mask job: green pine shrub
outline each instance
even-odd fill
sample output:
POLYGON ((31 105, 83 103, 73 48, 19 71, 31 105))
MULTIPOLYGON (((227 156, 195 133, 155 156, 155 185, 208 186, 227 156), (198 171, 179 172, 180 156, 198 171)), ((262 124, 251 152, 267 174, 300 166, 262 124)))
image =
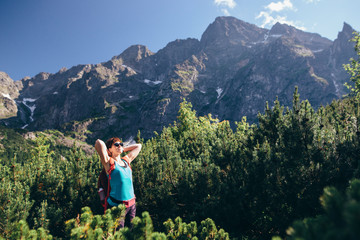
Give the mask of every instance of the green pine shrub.
POLYGON ((326 187, 323 194, 320 199, 325 213, 312 218, 306 218, 301 221, 297 221, 286 231, 289 235, 286 239, 309 240, 315 239, 318 240, 343 239, 355 240, 359 238, 360 232, 360 180, 356 179, 351 182, 345 193, 342 192, 333 187, 326 187))

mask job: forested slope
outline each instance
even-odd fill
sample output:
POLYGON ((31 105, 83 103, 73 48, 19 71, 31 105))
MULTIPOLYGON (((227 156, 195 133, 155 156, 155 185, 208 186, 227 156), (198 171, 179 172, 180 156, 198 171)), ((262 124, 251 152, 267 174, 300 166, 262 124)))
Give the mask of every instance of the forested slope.
MULTIPOLYGON (((298 90, 294 91, 292 108, 284 108, 276 99, 273 108, 266 107, 264 113, 258 115, 258 125, 249 125, 245 119, 237 124, 236 131, 232 129, 227 121, 220 122, 210 116, 197 116, 190 103, 183 101, 178 114, 178 120, 151 139, 144 141, 139 131, 136 141, 143 143, 143 149, 133 164, 135 191, 137 197, 138 217, 133 232, 126 229, 114 234, 114 220, 119 216, 121 208, 103 214, 98 199, 96 186, 98 174, 101 168, 98 156, 85 154, 81 147, 64 147, 55 143, 56 132, 39 133, 35 140, 25 140, 20 133, 10 129, 1 128, 0 153, 0 233, 5 239, 35 236, 39 238, 87 238, 160 239, 187 239, 195 236, 199 239, 225 239, 229 238, 248 239, 268 239, 277 235, 293 239, 356 239, 359 227, 360 197, 359 179, 360 135, 359 127, 360 113, 358 90, 356 83, 353 89, 354 95, 314 110, 308 101, 300 101, 298 90)), ((350 80, 357 83, 360 75, 356 65, 348 65, 353 74, 350 80)))

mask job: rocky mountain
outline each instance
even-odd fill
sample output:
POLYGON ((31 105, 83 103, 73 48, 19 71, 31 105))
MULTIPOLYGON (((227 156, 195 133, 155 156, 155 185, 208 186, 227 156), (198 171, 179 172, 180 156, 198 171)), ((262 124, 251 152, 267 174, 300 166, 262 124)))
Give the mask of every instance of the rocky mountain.
POLYGON ((114 135, 122 136, 125 140, 135 136, 140 129, 142 137, 148 138, 161 129, 176 120, 179 104, 184 98, 191 102, 199 115, 211 114, 221 120, 239 121, 245 115, 251 123, 255 121, 257 113, 263 111, 266 101, 273 102, 277 97, 283 105, 291 105, 294 90, 297 85, 302 99, 308 99, 314 107, 326 104, 341 97, 347 91, 342 85, 350 78, 341 65, 349 62, 349 58, 355 56, 354 45, 349 41, 354 30, 346 23, 334 42, 317 34, 305 32, 284 24, 277 23, 270 30, 261 28, 232 17, 218 17, 205 31, 200 40, 194 39, 175 40, 156 53, 151 52, 146 46, 137 45, 131 46, 119 55, 106 62, 93 65, 80 65, 67 69, 62 69, 55 74, 40 73, 34 77, 15 82, 5 73, 0 74, 1 87, 0 106, 1 123, 10 127, 25 128, 30 130, 57 129, 91 141, 97 137, 105 138, 114 135))
POLYGON ((17 105, 15 101, 13 100, 19 97, 19 88, 21 88, 21 82, 15 82, 5 73, 0 71, 0 119, 5 119, 7 118, 16 116, 18 111, 17 105))

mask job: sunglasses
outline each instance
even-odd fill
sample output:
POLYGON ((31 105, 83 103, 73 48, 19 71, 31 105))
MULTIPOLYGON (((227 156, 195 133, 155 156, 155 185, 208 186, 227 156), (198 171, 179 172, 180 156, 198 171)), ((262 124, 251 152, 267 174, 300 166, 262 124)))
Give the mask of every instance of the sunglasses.
POLYGON ((123 146, 123 143, 121 142, 118 142, 114 143, 114 146, 119 147, 119 146, 123 146))

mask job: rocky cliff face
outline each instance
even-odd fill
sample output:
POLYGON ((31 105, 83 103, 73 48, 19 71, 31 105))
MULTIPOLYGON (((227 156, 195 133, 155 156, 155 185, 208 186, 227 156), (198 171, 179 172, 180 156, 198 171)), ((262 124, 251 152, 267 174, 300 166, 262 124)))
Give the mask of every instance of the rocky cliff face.
POLYGON ((353 44, 349 41, 354 30, 346 23, 334 42, 313 33, 304 32, 284 24, 275 24, 270 31, 231 17, 218 17, 204 32, 200 40, 195 39, 175 40, 156 53, 151 52, 146 46, 136 45, 130 47, 107 62, 94 65, 80 65, 67 69, 61 69, 57 74, 41 73, 32 78, 14 82, 4 73, 0 74, 2 101, 0 107, 1 122, 10 127, 21 127, 31 130, 54 128, 71 133, 80 138, 86 138, 90 141, 97 137, 105 138, 114 135, 122 136, 125 140, 137 134, 137 129, 146 138, 176 120, 179 104, 184 98, 192 102, 196 111, 202 115, 210 113, 221 120, 240 121, 244 115, 251 121, 256 121, 256 114, 263 111, 266 101, 273 102, 277 96, 282 104, 291 105, 293 91, 297 85, 302 99, 308 99, 314 107, 318 107, 342 96, 346 92, 342 85, 349 78, 341 66, 355 55, 353 44))
POLYGON ((19 94, 19 90, 22 86, 21 82, 14 82, 6 73, 2 72, 0 72, 0 119, 5 119, 7 118, 16 116, 18 110, 17 105, 14 99, 18 98, 19 94))

